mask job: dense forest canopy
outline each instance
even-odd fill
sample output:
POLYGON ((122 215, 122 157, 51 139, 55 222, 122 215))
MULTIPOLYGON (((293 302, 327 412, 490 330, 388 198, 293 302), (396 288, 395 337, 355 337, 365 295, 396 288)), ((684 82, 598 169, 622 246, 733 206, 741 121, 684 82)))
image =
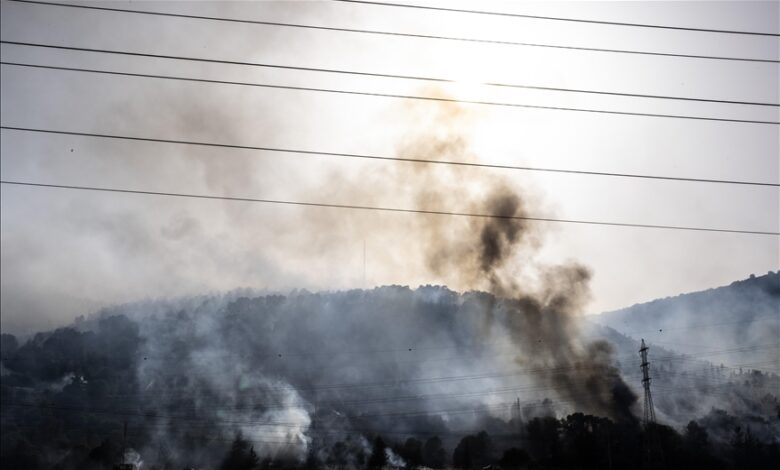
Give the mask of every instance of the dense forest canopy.
POLYGON ((643 428, 637 340, 612 329, 590 324, 568 332, 575 347, 604 358, 586 363, 527 360, 528 350, 547 338, 527 334, 511 315, 523 307, 478 291, 459 295, 443 287, 390 287, 334 293, 295 292, 284 296, 236 292, 228 295, 132 304, 108 309, 65 328, 37 334, 23 342, 10 335, 2 335, 2 468, 107 468, 124 458, 150 468, 307 468, 452 467, 468 469, 494 465, 506 468, 646 468, 662 457, 667 468, 770 468, 779 461, 780 409, 777 396, 779 376, 752 369, 724 366, 704 355, 683 356, 661 347, 651 346, 654 397, 660 424, 643 428), (607 379, 608 388, 595 384, 593 370, 607 379), (626 401, 611 408, 603 403, 626 401))

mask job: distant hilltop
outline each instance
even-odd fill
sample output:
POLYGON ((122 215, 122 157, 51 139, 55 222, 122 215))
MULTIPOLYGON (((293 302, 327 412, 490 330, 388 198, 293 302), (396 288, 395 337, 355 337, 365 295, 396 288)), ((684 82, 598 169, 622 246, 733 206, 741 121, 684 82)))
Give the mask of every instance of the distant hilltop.
MULTIPOLYGON (((777 367, 780 360, 777 344, 780 336, 780 271, 770 271, 765 275, 753 275, 725 286, 655 300, 595 316, 594 321, 616 329, 629 336, 636 338, 642 337, 684 353, 699 353, 706 349, 738 349, 739 356, 729 355, 729 361, 734 364, 762 362, 768 367, 777 367)), ((712 357, 711 362, 720 362, 720 358, 712 357)))

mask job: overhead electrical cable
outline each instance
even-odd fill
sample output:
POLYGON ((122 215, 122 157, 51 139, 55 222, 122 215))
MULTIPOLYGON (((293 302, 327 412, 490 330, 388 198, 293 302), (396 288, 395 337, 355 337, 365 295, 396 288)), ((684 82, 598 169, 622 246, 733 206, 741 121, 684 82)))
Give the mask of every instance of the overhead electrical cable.
MULTIPOLYGON (((527 393, 534 392, 559 391, 559 386, 529 384, 525 383, 505 387, 466 392, 448 393, 418 393, 414 395, 386 396, 381 396, 357 399, 345 399, 341 397, 334 400, 318 400, 318 405, 368 405, 432 399, 446 399, 498 395, 521 392, 527 393)), ((686 371, 684 375, 677 373, 673 379, 657 377, 655 381, 662 384, 691 382, 693 386, 703 385, 710 387, 740 384, 727 377, 711 377, 706 371, 702 374, 691 373, 686 371)), ((162 393, 154 391, 150 393, 145 392, 134 394, 108 395, 104 398, 115 400, 142 399, 153 397, 162 399, 169 398, 186 397, 187 393, 183 391, 173 391, 162 393)), ((631 375, 625 374, 620 376, 624 381, 639 382, 643 374, 637 373, 631 375)), ((290 405, 278 404, 264 404, 264 409, 285 409, 290 405)), ((231 409, 254 408, 254 404, 227 406, 225 409, 231 409)), ((775 377, 765 379, 767 383, 771 383, 780 386, 780 377, 775 377)), ((589 377, 581 379, 572 379, 573 384, 591 380, 589 377)), ((262 397, 268 390, 262 390, 257 396, 262 397)), ((251 394, 241 394, 245 398, 256 396, 251 394)))
MULTIPOLYGON (((614 96, 631 98, 654 99, 695 102, 739 105, 780 107, 780 103, 693 97, 639 93, 556 87, 495 82, 482 82, 473 84, 488 87, 524 89, 544 91, 614 96)), ((385 78, 453 84, 458 84, 460 80, 449 78, 434 77, 339 69, 287 65, 251 62, 219 61, 231 65, 240 65, 276 69, 360 76, 376 78, 385 78)), ((22 46, 59 49, 98 53, 140 55, 132 52, 100 49, 2 40, 0 43, 22 46)), ((212 61, 213 60, 179 56, 141 54, 145 57, 150 56, 155 58, 202 61, 212 61)))
POLYGON ((495 169, 575 174, 580 175, 614 177, 690 182, 780 187, 780 183, 684 177, 578 170, 495 164, 408 157, 395 157, 376 155, 322 151, 276 147, 256 146, 209 142, 143 137, 109 134, 57 130, 0 125, 0 129, 27 132, 107 139, 208 147, 295 154, 388 161, 396 161, 410 163, 449 165, 495 169))
MULTIPOLYGON (((137 412, 132 408, 76 409, 44 403, 14 402, 4 404, 4 406, 19 407, 53 408, 63 411, 71 411, 100 414, 120 414, 144 417, 148 419, 168 419, 173 420, 184 419, 195 422, 203 421, 209 418, 192 414, 196 412, 222 412, 227 413, 244 411, 248 410, 253 411, 260 405, 264 411, 294 409, 296 406, 276 406, 257 401, 251 401, 241 405, 231 406, 221 405, 201 406, 193 405, 189 406, 177 405, 177 411, 187 413, 174 415, 161 415, 152 411, 142 412, 137 412)), ((706 390, 708 394, 717 395, 733 395, 733 391, 728 390, 740 385, 739 381, 723 382, 712 384, 701 382, 692 385, 686 384, 668 385, 662 381, 657 386, 662 389, 677 392, 691 390, 706 390)), ((542 401, 544 397, 540 397, 527 401, 525 407, 529 408, 550 406, 554 404, 571 403, 576 403, 576 400, 550 400, 546 403, 542 401)), ((296 426, 292 423, 278 422, 266 422, 255 419, 244 421, 239 421, 243 424, 262 426, 276 426, 281 427, 296 426)), ((332 406, 347 405, 351 403, 338 401, 330 402, 318 402, 317 406, 332 406)), ((397 410, 392 413, 398 415, 412 414, 416 415, 421 413, 417 410, 409 411, 397 410)), ((385 413, 374 413, 369 416, 357 414, 353 417, 358 419, 366 417, 383 417, 385 413)), ((458 412, 480 411, 480 407, 474 409, 454 410, 458 412)), ((371 408, 362 408, 352 412, 370 412, 371 408)), ((143 398, 146 401, 154 398, 153 394, 143 398)), ((493 405, 500 409, 507 405, 493 405)), ((425 413, 433 415, 443 412, 434 412, 425 413)), ((237 424, 234 420, 227 424, 237 424)), ((766 384, 768 389, 773 384, 766 384)), ((248 400, 247 396, 241 399, 248 400)), ((639 380, 639 376, 633 378, 639 380)))
MULTIPOLYGON (((138 417, 153 420, 183 421, 196 424, 212 424, 285 427, 299 427, 301 423, 287 422, 277 422, 254 419, 240 419, 212 418, 208 416, 201 416, 178 414, 163 414, 152 411, 146 413, 134 410, 102 409, 63 405, 56 405, 44 403, 14 402, 1 403, 2 407, 47 409, 68 412, 91 414, 99 414, 129 417, 138 417)), ((486 412, 490 410, 500 410, 509 408, 516 402, 511 402, 504 404, 486 405, 476 408, 463 408, 432 411, 414 410, 416 411, 375 413, 356 416, 352 418, 361 419, 384 417, 394 417, 417 416, 448 414, 471 414, 477 412, 486 412)), ((529 408, 549 406, 555 404, 576 403, 576 400, 559 400, 540 403, 537 399, 535 403, 527 404, 529 408)))
POLYGON ((715 33, 780 37, 780 33, 763 32, 740 30, 730 30, 706 28, 627 22, 623 22, 589 19, 548 16, 515 13, 453 8, 414 4, 361 0, 330 0, 336 2, 360 4, 379 6, 405 8, 473 14, 543 20, 582 23, 615 26, 673 30, 695 32, 715 33))
POLYGON ((2 180, 0 184, 30 187, 131 194, 211 200, 219 200, 307 207, 328 208, 349 210, 420 214, 425 215, 512 220, 518 220, 585 225, 608 226, 653 229, 723 233, 780 236, 780 232, 706 227, 663 225, 601 221, 522 216, 507 214, 463 212, 360 205, 304 201, 211 195, 207 194, 183 193, 127 189, 123 188, 57 184, 24 181, 2 180))
POLYGON ((158 16, 223 22, 260 25, 276 27, 304 28, 303 29, 376 35, 395 37, 403 37, 464 42, 513 46, 548 48, 563 50, 573 50, 606 53, 629 54, 664 57, 711 60, 720 60, 765 63, 780 63, 780 60, 772 59, 686 54, 648 51, 574 46, 473 38, 377 30, 346 28, 326 26, 231 18, 142 10, 112 8, 101 6, 25 0, 7 0, 12 2, 93 10, 100 11, 158 16))
MULTIPOLYGON (((387 401, 389 402, 416 399, 440 398, 489 395, 494 393, 499 394, 515 391, 540 391, 557 390, 558 386, 542 386, 525 383, 508 388, 498 389, 494 388, 484 391, 461 392, 455 393, 420 394, 411 396, 382 396, 358 400, 350 400, 346 401, 341 398, 335 403, 344 404, 369 404, 387 401)), ((168 398, 186 398, 188 394, 186 390, 172 389, 173 390, 130 393, 107 395, 106 399, 143 399, 147 397, 168 398)), ((707 380, 707 385, 714 385, 733 384, 733 378, 727 377, 711 377, 705 369, 701 375, 686 371, 674 373, 673 382, 679 382, 683 380, 707 380)), ((241 394, 245 397, 264 397, 268 391, 302 391, 316 392, 335 389, 333 386, 325 387, 296 386, 289 385, 282 387, 270 387, 256 393, 241 394)), ((536 375, 552 376, 558 374, 567 374, 572 371, 603 369, 604 365, 595 366, 563 367, 547 371, 540 369, 543 374, 536 375)), ((517 373, 501 373, 497 374, 454 377, 464 380, 504 378, 522 375, 517 373)), ((740 370, 744 367, 769 363, 776 363, 776 361, 765 361, 737 364, 730 366, 710 366, 716 369, 740 370)), ((426 383, 422 380, 400 381, 389 383, 383 383, 383 387, 396 388, 403 385, 426 383)), ((352 383, 349 387, 345 386, 337 388, 360 388, 377 386, 377 384, 358 384, 352 383)), ((642 374, 626 374, 620 376, 624 379, 640 379, 642 374)), ((765 379, 769 382, 780 380, 778 376, 771 376, 765 379)), ((210 391, 222 393, 229 390, 215 389, 210 391)), ((661 382, 667 382, 671 379, 658 377, 661 382)), ((760 369, 750 368, 751 371, 766 372, 760 369)), ((286 407, 281 405, 277 406, 266 405, 271 408, 286 407)), ((10 388, 20 388, 26 390, 26 388, 10 386, 10 388)), ((330 403, 319 401, 320 404, 330 403)), ((231 405, 230 409, 237 409, 231 405)), ((635 366, 638 370, 639 363, 635 366)))
MULTIPOLYGON (((47 409, 94 414, 103 414, 119 416, 135 416, 150 419, 157 419, 183 421, 197 423, 201 422, 239 425, 270 426, 283 427, 287 426, 298 427, 300 423, 279 421, 281 422, 253 419, 211 419, 207 416, 198 416, 192 413, 186 414, 165 414, 150 410, 145 412, 134 409, 98 408, 89 408, 81 406, 63 405, 44 403, 18 402, 3 402, 2 407, 18 407, 47 409)), ((358 419, 367 419, 385 417, 399 417, 428 416, 444 414, 469 414, 477 412, 482 412, 492 409, 505 409, 515 405, 515 401, 477 407, 436 410, 413 410, 370 413, 353 416, 358 419)), ((550 400, 546 403, 538 399, 528 401, 526 407, 544 407, 557 404, 572 403, 577 403, 577 399, 550 400)), ((701 386, 670 387, 666 385, 665 390, 676 391, 699 390, 701 386)), ((224 407, 205 407, 205 411, 225 411, 224 407)), ((589 393, 584 391, 574 397, 588 397, 600 392, 589 393)), ((714 389, 722 386, 710 386, 714 389)), ((731 395, 726 390, 725 395, 731 395)))
MULTIPOLYGON (((277 387, 264 388, 263 393, 267 391, 295 391, 318 392, 351 389, 380 388, 395 388, 400 386, 450 383, 455 382, 467 382, 494 379, 503 379, 528 375, 543 375, 550 376, 590 370, 598 370, 603 369, 605 365, 580 365, 549 367, 541 367, 476 374, 430 377, 416 377, 391 381, 335 384, 325 384, 316 386, 308 385, 288 385, 277 387)), ((777 349, 778 345, 761 346, 717 351, 709 351, 703 354, 684 355, 656 359, 653 363, 663 363, 668 365, 673 362, 706 362, 702 357, 743 354, 762 350, 777 349)), ((640 361, 633 361, 630 357, 615 357, 611 359, 616 363, 621 363, 623 369, 630 368, 639 369, 640 361)), ((778 361, 764 361, 735 364, 730 366, 718 365, 718 368, 733 370, 743 367, 758 365, 773 364, 778 361)), ((169 393, 177 397, 185 392, 177 390, 173 390, 164 394, 155 391, 155 396, 165 396, 169 393)), ((119 394, 109 396, 109 398, 119 398, 138 397, 138 394, 119 394)), ((641 379, 641 374, 636 376, 641 379)))
MULTIPOLYGON (((205 83, 254 87, 337 94, 411 100, 479 105, 542 110, 577 112, 608 115, 613 115, 658 118, 666 118, 719 122, 771 125, 780 125, 780 121, 727 118, 674 114, 667 114, 568 107, 525 104, 496 101, 470 100, 430 96, 411 95, 311 87, 208 79, 166 75, 110 71, 106 70, 31 64, 3 61, 0 65, 8 65, 21 67, 108 75, 205 83)), ((209 59, 178 58, 169 56, 160 56, 150 55, 154 57, 213 62, 215 60, 209 59)), ((232 63, 238 65, 253 65, 250 63, 232 63)), ((121 54, 137 55, 135 53, 121 52, 121 54)), ((9 43, 6 41, 0 41, 0 43, 9 43)), ((145 56, 149 54, 140 54, 145 56)))
MULTIPOLYGON (((198 411, 229 412, 248 410, 256 410, 260 405, 264 411, 297 408, 296 406, 270 404, 262 401, 251 401, 251 396, 241 396, 245 403, 240 405, 230 406, 223 404, 215 404, 201 407, 196 405, 187 406, 182 404, 177 405, 178 411, 188 414, 178 413, 174 415, 161 414, 153 411, 140 412, 136 409, 157 395, 152 393, 140 397, 143 401, 136 406, 120 408, 88 408, 42 402, 17 401, 5 402, 2 406, 44 408, 100 414, 119 414, 144 417, 150 419, 177 419, 197 422, 209 419, 193 413, 198 411)), ((657 379, 658 387, 671 391, 682 391, 707 389, 708 393, 727 395, 734 393, 726 389, 742 385, 737 381, 731 380, 709 383, 703 381, 692 383, 680 382, 679 377, 670 381, 674 384, 669 386, 669 381, 657 379)), ((365 414, 356 414, 355 418, 381 417, 390 415, 399 416, 426 414, 433 415, 443 413, 458 413, 479 411, 483 408, 428 411, 414 410, 395 410, 388 412, 365 414)), ((564 403, 576 403, 576 400, 550 400, 546 397, 539 397, 525 401, 527 407, 545 406, 564 403), (545 402, 544 398, 550 401, 545 402)), ((296 426, 296 423, 278 422, 252 419, 238 421, 242 424, 264 426, 296 426)), ((353 405, 358 402, 336 400, 332 402, 317 402, 317 406, 353 405)), ((503 391, 478 393, 472 396, 488 396, 505 394, 503 391)), ((560 391, 560 387, 539 388, 538 391, 560 391)), ((503 408, 514 403, 490 405, 490 407, 503 408)), ((627 377, 639 381, 641 376, 627 377)), ((361 409, 353 411, 366 412, 370 409, 361 409)), ((235 419, 225 423, 236 424, 235 419)), ((437 397, 436 394, 420 398, 437 397)), ((774 384, 765 384, 768 388, 774 384)), ((376 402, 380 405, 389 403, 376 402)))
MULTIPOLYGON (((138 411, 136 406, 120 408, 99 408, 56 404, 43 402, 33 403, 26 401, 3 402, 1 406, 14 407, 30 407, 102 414, 112 414, 132 416, 139 416, 151 419, 161 419, 184 420, 197 422, 209 419, 191 412, 198 409, 191 407, 182 407, 181 410, 188 413, 179 413, 171 415, 152 411, 138 411)), ((385 412, 373 412, 369 414, 356 415, 355 418, 371 418, 393 416, 398 417, 405 416, 468 413, 477 412, 487 408, 495 408, 499 409, 511 406, 514 402, 507 402, 476 408, 465 408, 438 410, 396 410, 385 412)), ((227 407, 221 404, 204 406, 202 411, 239 411, 245 408, 256 410, 258 406, 263 406, 263 410, 279 409, 274 407, 266 408, 267 403, 256 401, 237 407, 227 407)), ((297 426, 297 423, 269 421, 248 418, 237 420, 219 420, 219 422, 230 424, 240 424, 264 426, 297 426)), ((547 406, 553 404, 577 402, 570 399, 562 400, 551 400, 544 404, 542 397, 526 401, 529 406, 547 406)), ((672 386, 664 386, 668 390, 682 391, 700 389, 702 384, 696 385, 672 386)), ((728 386, 735 386, 734 382, 710 385, 709 388, 716 390, 728 386)), ((587 397, 599 392, 585 392, 573 396, 577 397, 587 397)), ((289 406, 282 409, 291 409, 298 408, 297 406, 289 406)), ((154 394, 150 394, 144 401, 151 399, 154 394)), ((549 387, 550 392, 558 389, 554 387, 549 387)))
MULTIPOLYGON (((344 404, 372 404, 432 398, 445 398, 492 395, 523 391, 535 391, 558 390, 557 386, 541 386, 529 384, 524 384, 518 388, 510 388, 492 389, 485 391, 475 391, 464 393, 403 396, 376 397, 363 401, 338 401, 333 403, 344 404)), ((681 376, 672 380, 678 386, 663 385, 667 388, 679 390, 688 389, 697 389, 704 387, 711 389, 738 384, 727 377, 710 377, 707 373, 701 375, 684 372, 681 376), (706 382, 699 382, 679 388, 682 379, 689 380, 705 378, 706 382)), ((157 397, 161 398, 166 395, 156 392, 129 395, 113 396, 110 398, 142 398, 157 397)), ((209 407, 209 409, 236 410, 243 408, 244 406, 229 407, 221 406, 209 407)), ((257 404, 262 404, 265 409, 274 409, 279 407, 259 402, 249 406, 252 410, 257 404)), ((624 375, 623 379, 639 379, 640 375, 624 375)), ((174 396, 186 398, 187 392, 179 392, 174 396)), ((770 375, 766 380, 770 381, 779 379, 770 375)), ((658 379, 665 385, 669 380, 658 379)), ((305 388, 292 388, 301 391, 305 388)), ((189 409, 185 406, 182 410, 189 409)), ((273 423, 279 425, 284 423, 273 423)), ((251 394, 245 398, 253 396, 251 394)))
MULTIPOLYGON (((448 431, 443 429, 438 431, 418 430, 398 431, 386 429, 359 427, 318 427, 310 428, 309 432, 314 435, 340 434, 343 438, 347 436, 361 437, 370 434, 409 436, 461 437, 468 434, 475 434, 480 431, 465 430, 461 432, 448 431)), ((266 440, 270 438, 288 438, 286 434, 282 436, 281 431, 267 430, 253 430, 252 436, 243 436, 243 440, 251 443, 268 444, 279 444, 293 446, 298 443, 293 439, 285 440, 266 440)), ((220 424, 218 420, 210 424, 205 420, 201 423, 190 423, 187 427, 187 433, 192 439, 199 438, 219 442, 233 442, 235 438, 227 438, 224 434, 208 433, 193 434, 191 431, 204 429, 213 430, 215 424, 220 424)), ((174 420, 168 422, 130 422, 129 426, 134 429, 141 429, 151 431, 180 426, 174 420)), ((95 429, 84 423, 67 423, 60 429, 76 430, 86 428, 95 429)), ((490 437, 510 437, 522 440, 532 440, 531 438, 517 434, 492 433, 490 437)), ((8 421, 15 428, 36 428, 40 425, 8 421)), ((128 431, 126 435, 131 436, 147 437, 147 434, 136 431, 128 431)), ((294 428, 301 426, 286 426, 279 426, 294 428)))

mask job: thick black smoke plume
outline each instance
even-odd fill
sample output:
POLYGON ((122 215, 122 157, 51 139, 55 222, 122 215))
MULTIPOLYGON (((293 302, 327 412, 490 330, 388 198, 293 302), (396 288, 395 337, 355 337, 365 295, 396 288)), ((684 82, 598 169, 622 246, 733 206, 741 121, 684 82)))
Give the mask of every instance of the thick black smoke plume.
MULTIPOLYGON (((638 398, 624 382, 614 364, 612 347, 604 342, 585 343, 581 341, 579 323, 589 296, 590 269, 576 263, 558 266, 546 266, 535 261, 535 253, 542 243, 544 227, 528 219, 533 217, 531 198, 502 178, 479 178, 461 168, 451 170, 453 175, 443 176, 439 168, 418 167, 404 173, 405 179, 418 179, 426 184, 412 185, 419 190, 415 199, 428 210, 442 210, 442 205, 457 206, 463 189, 459 186, 467 177, 477 181, 480 186, 475 196, 469 198, 468 213, 488 214, 494 217, 471 217, 465 225, 434 217, 424 220, 424 231, 428 236, 425 255, 433 272, 446 278, 452 273, 466 288, 487 290, 500 300, 485 313, 485 336, 489 339, 491 324, 497 317, 495 310, 500 310, 516 351, 518 363, 542 370, 537 376, 540 383, 556 387, 562 397, 573 402, 578 409, 619 420, 635 420, 632 408, 638 398), (516 277, 523 271, 538 279, 535 288, 516 277)), ((468 144, 458 133, 439 132, 413 139, 404 148, 405 152, 425 151, 440 159, 469 156, 468 144)), ((457 121, 459 109, 441 113, 438 124, 447 129, 451 120, 457 121)))

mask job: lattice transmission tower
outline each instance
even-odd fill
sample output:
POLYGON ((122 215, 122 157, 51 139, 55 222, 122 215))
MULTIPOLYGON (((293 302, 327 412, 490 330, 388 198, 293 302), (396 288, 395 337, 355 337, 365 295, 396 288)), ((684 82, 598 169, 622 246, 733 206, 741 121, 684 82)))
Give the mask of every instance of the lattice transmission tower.
POLYGON ((643 375, 642 383, 644 390, 644 409, 643 424, 654 423, 656 422, 654 407, 651 392, 650 385, 651 381, 649 371, 649 363, 647 358, 649 349, 646 345, 643 338, 641 341, 641 347, 639 351, 642 360, 641 367, 643 375))

